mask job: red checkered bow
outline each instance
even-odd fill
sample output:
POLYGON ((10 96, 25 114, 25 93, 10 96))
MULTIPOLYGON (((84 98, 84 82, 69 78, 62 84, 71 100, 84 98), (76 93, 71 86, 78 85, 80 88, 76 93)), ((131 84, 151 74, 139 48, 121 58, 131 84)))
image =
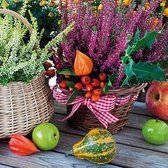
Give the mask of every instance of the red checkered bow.
MULTIPOLYGON (((108 112, 115 108, 116 104, 117 106, 121 106, 129 102, 129 101, 133 101, 137 99, 138 95, 138 94, 132 97, 129 95, 130 96, 121 97, 117 97, 113 95, 109 95, 101 96, 101 98, 96 102, 92 102, 90 98, 85 98, 80 96, 76 97, 72 103, 68 104, 69 105, 73 105, 71 113, 65 118, 60 121, 64 121, 74 115, 74 114, 81 105, 86 105, 87 107, 97 118, 105 127, 106 128, 109 126, 107 125, 113 122, 117 122, 118 120, 116 117, 108 112)), ((53 90, 53 97, 60 103, 66 105, 67 103, 68 98, 68 94, 64 93, 61 92, 57 90, 57 88, 56 86, 53 90)))

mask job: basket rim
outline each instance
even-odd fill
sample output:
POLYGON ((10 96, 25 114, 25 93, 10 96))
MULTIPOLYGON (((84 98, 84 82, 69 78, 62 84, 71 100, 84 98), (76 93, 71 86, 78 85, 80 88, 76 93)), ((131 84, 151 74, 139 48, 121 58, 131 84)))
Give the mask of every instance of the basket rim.
POLYGON ((8 9, 0 9, 0 14, 8 15, 12 16, 22 22, 27 28, 28 29, 30 34, 32 34, 33 29, 31 24, 29 23, 27 19, 18 13, 12 10, 8 9))
POLYGON ((111 94, 120 95, 130 93, 136 93, 140 91, 147 86, 147 83, 142 83, 140 84, 135 84, 129 87, 130 86, 126 87, 122 87, 117 89, 111 89, 110 88, 109 93, 106 94, 111 94))

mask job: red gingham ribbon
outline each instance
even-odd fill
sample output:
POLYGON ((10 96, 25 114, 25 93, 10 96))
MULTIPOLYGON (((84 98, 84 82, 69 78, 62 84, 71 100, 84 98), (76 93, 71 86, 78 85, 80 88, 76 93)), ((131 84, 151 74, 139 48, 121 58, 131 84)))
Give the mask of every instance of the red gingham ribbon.
MULTIPOLYGON (((129 95, 130 96, 121 97, 117 97, 114 95, 109 95, 101 96, 101 97, 98 101, 94 102, 92 102, 90 98, 86 98, 79 96, 75 98, 73 102, 68 105, 73 105, 71 113, 65 118, 60 121, 64 121, 74 115, 74 114, 81 105, 86 105, 88 109, 92 112, 103 125, 104 125, 106 129, 110 123, 114 122, 114 123, 118 121, 118 118, 117 118, 108 112, 115 108, 116 104, 117 106, 121 106, 129 102, 129 101, 133 101, 137 99, 138 95, 138 94, 132 97, 129 95)), ((59 88, 55 87, 53 90, 53 97, 61 104, 67 105, 68 95, 67 93, 64 93, 57 90, 59 88)))

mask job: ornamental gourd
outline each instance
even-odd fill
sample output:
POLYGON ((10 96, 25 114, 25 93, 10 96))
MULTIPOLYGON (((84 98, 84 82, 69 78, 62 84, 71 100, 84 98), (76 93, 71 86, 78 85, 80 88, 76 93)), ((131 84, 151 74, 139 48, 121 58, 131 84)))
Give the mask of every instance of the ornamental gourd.
POLYGON ((74 65, 74 71, 77 76, 87 75, 90 74, 93 68, 93 63, 91 59, 89 57, 78 50, 76 50, 76 55, 74 65))
POLYGON ((115 158, 116 154, 116 144, 111 133, 105 129, 104 129, 97 128, 93 129, 80 141, 73 145, 72 151, 74 155, 75 156, 80 159, 85 159, 91 162, 98 164, 105 164, 110 162, 115 158))

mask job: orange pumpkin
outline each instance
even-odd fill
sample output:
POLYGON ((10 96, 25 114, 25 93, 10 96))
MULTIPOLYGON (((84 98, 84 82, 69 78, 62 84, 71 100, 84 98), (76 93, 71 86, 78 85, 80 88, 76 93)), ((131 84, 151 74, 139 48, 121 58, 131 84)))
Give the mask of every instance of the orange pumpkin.
POLYGON ((93 62, 89 57, 78 50, 76 50, 76 56, 74 64, 74 71, 77 76, 81 76, 90 74, 93 68, 93 62))

